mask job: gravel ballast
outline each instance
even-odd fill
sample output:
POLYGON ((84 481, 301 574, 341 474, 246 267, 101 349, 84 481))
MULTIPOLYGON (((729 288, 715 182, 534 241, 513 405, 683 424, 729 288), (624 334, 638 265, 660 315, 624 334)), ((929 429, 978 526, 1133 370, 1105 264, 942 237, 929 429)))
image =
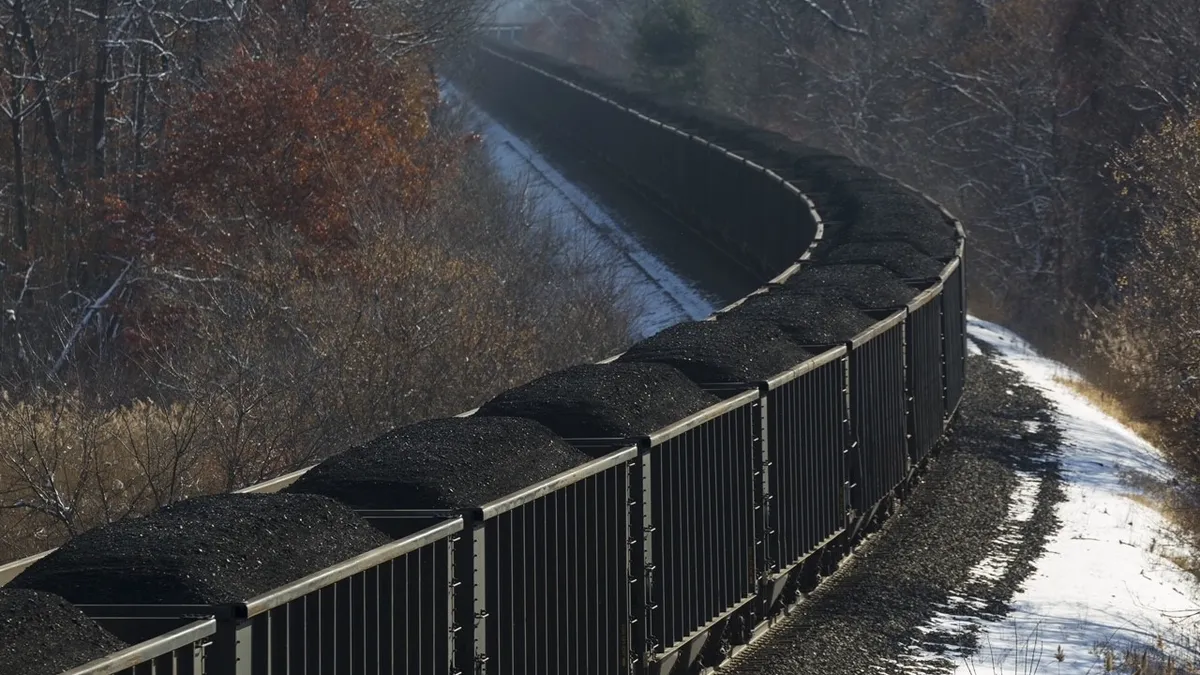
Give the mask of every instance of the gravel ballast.
POLYGON ((718 399, 702 390, 681 372, 665 364, 616 362, 608 364, 583 364, 553 373, 500 394, 480 408, 478 415, 523 417, 536 420, 564 438, 627 438, 647 435, 717 403, 718 399))
MULTIPOLYGON (((847 675, 871 672, 910 672, 896 663, 913 646, 928 645, 920 628, 948 603, 949 593, 969 579, 972 568, 993 550, 1016 481, 1014 470, 1033 472, 1043 480, 1032 518, 1022 526, 1018 541, 1005 543, 1014 548, 1008 571, 986 589, 972 589, 991 612, 1003 607, 1032 569, 1055 525, 1054 507, 1063 498, 1054 453, 1062 433, 1052 421, 1049 404, 1041 393, 1021 383, 1019 375, 981 357, 971 357, 967 392, 942 455, 935 457, 923 480, 899 511, 838 570, 760 641, 734 659, 726 671, 738 675, 847 675), (1026 422, 1038 422, 1033 432, 1026 422)), ((953 672, 954 662, 939 665, 921 664, 920 672, 953 672)))
POLYGON ((331 457, 309 471, 287 490, 291 492, 325 495, 350 506, 365 509, 459 509, 482 505, 583 464, 591 459, 535 421, 521 418, 475 416, 429 420, 395 429, 367 443, 331 457))
POLYGON ((678 324, 634 345, 620 358, 619 362, 651 362, 664 363, 677 369, 694 382, 702 384, 754 382, 761 381, 794 367, 811 358, 812 354, 789 339, 785 333, 772 323, 727 320, 691 322, 678 324))
POLYGON ((297 494, 224 494, 198 497, 169 506, 144 517, 129 519, 87 531, 29 568, 11 582, 9 586, 53 592, 76 604, 212 604, 243 601, 390 542, 389 538, 366 523, 345 506, 327 497, 297 494))
POLYGON ((862 264, 824 265, 804 269, 784 282, 787 287, 800 292, 820 294, 835 294, 845 298, 860 308, 867 309, 893 308, 905 305, 918 294, 917 290, 901 281, 888 269, 879 265, 862 264))
POLYGON ((874 321, 849 301, 839 297, 796 292, 788 289, 779 289, 749 297, 744 303, 720 315, 718 321, 733 320, 775 324, 793 341, 802 345, 826 345, 843 343, 873 325, 874 321))
POLYGON ((910 245, 900 242, 893 243, 850 243, 839 246, 824 253, 821 262, 831 264, 863 263, 879 265, 887 268, 900 278, 913 279, 933 278, 939 275, 946 264, 922 253, 910 245))
POLYGON ((126 644, 106 631, 76 608, 57 595, 23 589, 0 587, 0 672, 4 675, 55 675, 126 648, 126 644))

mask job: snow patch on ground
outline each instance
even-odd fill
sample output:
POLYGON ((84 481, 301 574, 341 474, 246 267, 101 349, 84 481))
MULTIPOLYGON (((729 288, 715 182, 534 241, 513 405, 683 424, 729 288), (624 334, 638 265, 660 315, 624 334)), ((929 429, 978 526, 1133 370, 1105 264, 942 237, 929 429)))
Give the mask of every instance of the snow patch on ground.
POLYGON ((717 301, 701 292, 696 283, 682 278, 642 246, 609 212, 561 174, 524 141, 473 104, 467 96, 448 82, 442 82, 442 98, 464 104, 470 111, 473 126, 478 130, 497 168, 506 179, 528 202, 531 209, 551 222, 558 232, 571 240, 571 250, 588 252, 609 259, 617 282, 634 304, 636 339, 649 336, 681 321, 705 319, 716 310, 717 301))
MULTIPOLYGON (((950 594, 945 604, 926 625, 919 627, 923 637, 913 644, 892 664, 909 673, 944 672, 947 660, 960 661, 969 656, 962 646, 962 637, 979 630, 978 616, 986 616, 987 602, 964 592, 955 592, 950 594)), ((1022 536, 1021 527, 1033 517, 1042 480, 1038 475, 1027 472, 1018 472, 1016 485, 1004 522, 989 554, 970 571, 964 589, 997 582, 1003 579, 1015 555, 1022 536)), ((1001 617, 988 617, 994 620, 1001 617)))
MULTIPOLYGON (((1024 341, 999 325, 970 318, 969 336, 996 351, 1001 362, 1021 372, 1030 384, 1042 390, 1057 409, 1056 417, 1065 434, 1060 459, 1066 497, 1055 512, 1062 526, 1049 542, 1033 573, 1013 599, 1010 613, 992 620, 970 620, 981 632, 978 652, 966 658, 945 654, 958 662, 956 673, 1026 674, 1035 672, 1077 675, 1106 672, 1105 651, 1111 649, 1118 654, 1133 646, 1171 655, 1179 665, 1200 662, 1200 646, 1193 637, 1200 632, 1200 585, 1169 558, 1177 550, 1162 514, 1134 499, 1138 493, 1127 478, 1134 474, 1166 483, 1173 478, 1161 452, 1062 383, 1080 377, 1061 364, 1040 356, 1024 341)), ((1010 521, 1025 513, 1032 487, 1023 480, 1008 514, 1010 521)), ((950 615, 936 619, 954 630, 971 630, 950 615)), ((934 658, 932 650, 905 656, 913 664, 934 658)), ((977 573, 987 575, 993 563, 986 560, 977 573)), ((1113 672, 1128 672, 1118 661, 1113 672)))

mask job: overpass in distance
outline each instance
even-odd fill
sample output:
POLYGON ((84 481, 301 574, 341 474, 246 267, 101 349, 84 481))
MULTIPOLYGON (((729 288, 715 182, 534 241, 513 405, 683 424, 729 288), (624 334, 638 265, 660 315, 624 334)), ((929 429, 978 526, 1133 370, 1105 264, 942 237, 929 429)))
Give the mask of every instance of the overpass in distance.
MULTIPOLYGON (((463 426, 494 415, 532 419, 591 461, 468 506, 350 503, 358 517, 389 534, 393 541, 240 601, 209 604, 89 602, 85 588, 67 600, 132 647, 72 670, 71 675, 154 673, 225 675, 327 673, 630 675, 705 672, 740 651, 831 571, 887 516, 936 448, 963 395, 966 351, 964 235, 961 225, 939 205, 909 187, 849 160, 710 112, 667 102, 627 84, 519 47, 520 26, 496 26, 475 50, 476 76, 459 83, 483 108, 552 157, 582 157, 624 189, 687 226, 687 234, 721 251, 759 281, 757 289, 712 316, 672 328, 667 342, 651 338, 610 359, 513 389, 451 422, 463 426), (801 356, 769 373, 754 373, 755 357, 777 343, 745 337, 772 331, 784 335, 801 356), (648 381, 648 363, 673 369, 662 390, 611 398, 607 385, 648 381), (674 418, 665 413, 685 388, 711 403, 674 418), (610 413, 635 421, 622 435, 585 434, 610 413), (748 353, 726 348, 731 335, 750 342, 748 353)), ((53 551, 0 568, 0 584, 37 589, 38 571, 56 560, 53 551)), ((303 492, 309 468, 242 491, 262 495, 303 492)), ((373 475, 360 478, 423 494, 436 494, 447 487, 373 475)), ((487 465, 458 471, 490 473, 487 465)))

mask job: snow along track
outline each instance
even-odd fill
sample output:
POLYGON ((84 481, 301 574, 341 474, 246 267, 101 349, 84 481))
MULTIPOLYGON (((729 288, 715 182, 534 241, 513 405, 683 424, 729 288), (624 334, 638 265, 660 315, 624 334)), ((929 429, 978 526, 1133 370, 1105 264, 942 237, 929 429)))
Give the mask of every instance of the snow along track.
POLYGON ((536 161, 533 156, 527 155, 511 140, 506 139, 503 144, 521 157, 543 180, 544 184, 548 185, 564 198, 584 222, 598 232, 657 288, 679 312, 694 320, 706 317, 711 311, 712 304, 700 299, 696 292, 664 268, 662 264, 645 251, 604 212, 587 208, 595 205, 589 200, 583 205, 562 182, 549 174, 550 169, 536 161))
POLYGON ((1162 515, 1138 498, 1145 494, 1137 485, 1169 485, 1173 477, 1160 451, 1070 389, 1066 383, 1080 377, 1062 365, 1038 355, 1027 342, 996 324, 970 318, 973 352, 987 351, 1045 395, 1054 408, 1054 424, 1063 431, 1063 440, 1053 458, 1059 466, 1065 498, 1054 507, 1058 525, 1016 592, 1001 605, 985 600, 1016 560, 1009 554, 1020 541, 1021 525, 1031 517, 1042 482, 1036 475, 1019 471, 1007 515, 992 550, 936 614, 919 629, 921 634, 884 672, 1019 675, 1041 672, 1074 675, 1104 672, 1137 672, 1123 661, 1127 652, 1147 652, 1162 660, 1171 659, 1184 672, 1200 663, 1200 646, 1193 637, 1200 619, 1200 584, 1172 560, 1183 553, 1162 515))
POLYGON ((635 339, 647 337, 677 323, 688 320, 701 320, 711 315, 719 303, 716 298, 699 290, 700 284, 683 278, 650 252, 617 222, 612 214, 565 177, 525 142, 472 103, 469 97, 449 83, 443 83, 443 95, 466 106, 498 169, 515 189, 522 192, 539 214, 550 220, 559 233, 571 239, 576 250, 596 251, 616 258, 618 282, 635 306, 635 339))
POLYGON ((1000 362, 1019 371, 1027 383, 1041 390, 1056 408, 1055 421, 1065 432, 1059 458, 1067 498, 1056 509, 1061 526, 1047 544, 1046 554, 1036 561, 1036 569, 1012 600, 1008 615, 977 623, 970 629, 980 631, 980 652, 959 662, 956 673, 1019 674, 1037 672, 1078 675, 1103 672, 1134 672, 1122 662, 1126 649, 1172 659, 1182 673, 1200 664, 1200 646, 1194 637, 1200 624, 1200 583, 1174 562, 1182 553, 1162 513, 1148 506, 1138 485, 1170 485, 1174 478, 1160 451, 1069 388, 1065 382, 1081 378, 1063 365, 1037 354, 1028 343, 996 324, 970 318, 970 337, 996 354, 1000 362))
MULTIPOLYGON (((1002 582, 1018 558, 1024 537, 1024 527, 1034 516, 1043 479, 1032 472, 1016 471, 1017 485, 1011 494, 1006 516, 987 556, 972 568, 966 581, 951 593, 932 618, 919 628, 920 636, 891 664, 908 673, 945 672, 947 660, 968 658, 971 650, 964 645, 976 630, 978 617, 999 619, 993 601, 982 596, 993 586, 1002 582)), ((888 668, 878 668, 878 672, 888 672, 888 668)))

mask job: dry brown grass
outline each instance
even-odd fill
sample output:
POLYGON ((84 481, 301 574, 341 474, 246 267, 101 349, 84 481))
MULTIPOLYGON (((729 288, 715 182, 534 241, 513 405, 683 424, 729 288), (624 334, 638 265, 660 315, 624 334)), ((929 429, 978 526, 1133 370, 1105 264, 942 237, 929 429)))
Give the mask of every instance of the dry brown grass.
MULTIPOLYGON (((1182 546, 1165 556, 1182 569, 1200 579, 1200 490, 1185 471, 1182 481, 1167 485, 1138 476, 1126 477, 1136 489, 1126 496, 1136 502, 1161 513, 1182 546)), ((1108 387, 1101 387, 1087 380, 1056 377, 1056 381, 1083 397, 1107 415, 1119 421, 1148 442, 1163 450, 1169 459, 1189 461, 1192 456, 1190 450, 1180 453, 1171 451, 1178 441, 1172 434, 1172 427, 1165 420, 1148 416, 1143 407, 1145 399, 1112 393, 1120 390, 1115 384, 1108 387)))
POLYGON ((1119 421, 1149 442, 1159 447, 1165 446, 1167 438, 1163 423, 1148 416, 1131 398, 1112 393, 1112 389, 1095 385, 1087 380, 1060 377, 1056 376, 1055 381, 1086 399, 1104 413, 1119 421))
POLYGON ((1173 656, 1164 654, 1165 644, 1160 636, 1155 648, 1145 647, 1132 647, 1121 649, 1103 649, 1103 672, 1118 672, 1133 675, 1193 675, 1200 672, 1200 664, 1190 660, 1180 660, 1173 656))
POLYGON ((214 492, 223 487, 218 473, 212 470, 211 430, 221 422, 194 403, 159 405, 143 401, 113 409, 96 408, 74 391, 0 406, 0 543, 0 560, 19 557, 53 546, 91 527, 192 495, 214 492))

